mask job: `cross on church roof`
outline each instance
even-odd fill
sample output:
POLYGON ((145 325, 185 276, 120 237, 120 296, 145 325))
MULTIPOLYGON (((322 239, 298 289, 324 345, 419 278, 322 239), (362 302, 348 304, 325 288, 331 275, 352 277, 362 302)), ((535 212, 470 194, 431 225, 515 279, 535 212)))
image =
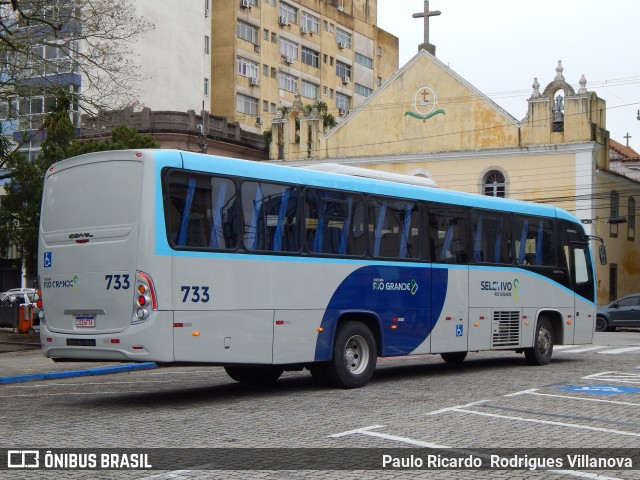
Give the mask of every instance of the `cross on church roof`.
POLYGON ((633 137, 631 136, 630 136, 628 132, 627 133, 623 138, 627 139, 626 140, 626 146, 629 147, 629 139, 633 137))
MULTIPOLYGON (((424 18, 424 44, 420 45, 420 49, 424 48, 425 49, 430 50, 428 47, 430 46, 429 39, 429 17, 433 16, 437 16, 441 14, 440 10, 432 11, 429 10, 429 0, 424 0, 424 11, 422 12, 412 14, 413 18, 424 18)), ((436 52, 434 47, 432 53, 436 52)))

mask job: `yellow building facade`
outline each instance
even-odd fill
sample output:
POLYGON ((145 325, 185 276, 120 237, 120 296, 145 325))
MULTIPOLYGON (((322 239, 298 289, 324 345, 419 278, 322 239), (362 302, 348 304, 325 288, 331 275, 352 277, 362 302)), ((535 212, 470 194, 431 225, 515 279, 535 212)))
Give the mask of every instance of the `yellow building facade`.
POLYGON ((305 105, 312 105, 320 101, 326 103, 329 113, 339 120, 348 112, 360 104, 396 72, 398 67, 398 38, 376 27, 377 0, 299 0, 295 1, 257 0, 212 0, 212 13, 210 111, 227 117, 230 122, 237 122, 246 130, 260 133, 269 128, 272 120, 279 116, 280 108, 293 106, 296 93, 300 93, 305 105))
MULTIPOLYGON (((564 78, 564 68, 560 61, 545 88, 534 79, 525 118, 518 120, 425 50, 421 51, 333 129, 324 132, 318 112, 308 112, 299 102, 282 118, 277 118, 272 122, 271 161, 299 165, 315 162, 333 162, 396 173, 432 177, 441 188, 552 204, 570 211, 583 221, 588 234, 602 237, 616 260, 620 248, 601 232, 604 223, 597 173, 609 170, 609 133, 606 129, 606 102, 588 90, 585 76, 576 75, 575 82, 581 86, 575 90, 564 78)), ((605 304, 609 298, 609 266, 597 264, 598 301, 605 304)), ((620 267, 617 292, 621 294, 640 289, 637 275, 620 267)))

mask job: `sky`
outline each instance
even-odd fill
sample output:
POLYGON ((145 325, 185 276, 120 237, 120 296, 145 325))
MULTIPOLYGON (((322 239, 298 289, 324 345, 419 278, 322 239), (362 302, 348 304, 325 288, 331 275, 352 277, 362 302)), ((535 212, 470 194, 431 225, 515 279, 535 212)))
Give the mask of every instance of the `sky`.
MULTIPOLYGON (((630 134, 629 145, 640 152, 640 122, 638 115, 640 104, 640 0, 534 0, 429 0, 430 11, 440 10, 442 15, 429 18, 429 41, 436 46, 436 57, 520 121, 527 115, 527 99, 531 96, 533 80, 537 77, 541 91, 554 80, 558 60, 562 60, 564 79, 577 91, 583 73, 587 81, 586 88, 605 100, 607 108, 606 123, 612 139, 626 145, 625 135, 630 134)), ((419 44, 423 43, 423 18, 412 18, 412 14, 424 11, 424 0, 378 0, 378 26, 399 38, 399 62, 401 67, 417 53, 419 44)))

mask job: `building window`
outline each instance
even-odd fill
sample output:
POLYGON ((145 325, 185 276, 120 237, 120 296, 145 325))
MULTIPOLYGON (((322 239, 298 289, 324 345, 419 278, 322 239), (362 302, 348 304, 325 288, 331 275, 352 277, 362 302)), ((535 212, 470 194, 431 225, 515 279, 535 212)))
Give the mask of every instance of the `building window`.
POLYGON ((373 59, 370 58, 358 53, 355 54, 355 59, 356 63, 363 65, 369 68, 373 69, 373 59))
POLYGON ((258 73, 259 68, 257 63, 242 57, 237 57, 236 66, 237 64, 237 73, 242 76, 251 78, 258 77, 258 73))
POLYGON ((302 80, 301 83, 301 95, 308 98, 313 99, 314 101, 318 99, 319 86, 308 81, 302 80))
POLYGON ((628 202, 628 213, 627 218, 628 236, 628 240, 633 241, 635 240, 635 212, 636 208, 635 204, 635 200, 633 197, 629 197, 628 202))
POLYGON ((271 34, 271 41, 272 43, 276 43, 277 41, 277 33, 273 32, 271 34))
POLYGON ((206 35, 205 34, 204 41, 204 53, 206 54, 210 54, 210 37, 206 35))
POLYGON ((241 94, 237 94, 237 111, 249 115, 257 115, 258 111, 258 99, 245 95, 241 94))
POLYGON ((345 63, 340 61, 336 61, 336 75, 341 78, 351 78, 351 66, 345 63))
POLYGON ((483 195, 504 198, 506 191, 506 183, 504 175, 500 171, 496 170, 492 170, 485 175, 483 179, 483 195))
POLYGON ((307 12, 303 11, 301 17, 301 26, 306 28, 309 32, 314 33, 319 33, 320 29, 320 19, 311 14, 307 12))
POLYGON ((270 37, 269 30, 267 29, 263 29, 263 39, 264 41, 268 41, 270 37))
POLYGON ((204 80, 204 95, 208 97, 209 95, 209 80, 210 79, 206 78, 204 80))
POLYGON ((280 2, 280 16, 284 18, 291 24, 298 24, 298 9, 288 4, 280 2))
POLYGON ((339 44, 341 48, 351 48, 352 44, 352 37, 351 33, 347 31, 340 28, 336 28, 336 32, 335 34, 337 43, 339 44))
POLYGON ((377 56, 380 57, 382 56, 382 47, 377 47, 377 56))
POLYGON ((349 110, 350 106, 350 97, 341 93, 337 92, 336 93, 336 105, 338 109, 345 111, 345 112, 349 110))
POLYGON ((303 63, 311 66, 317 68, 319 67, 319 54, 315 51, 303 46, 302 49, 302 54, 301 59, 303 63))
POLYGON ((268 77, 269 75, 269 66, 265 64, 263 64, 263 67, 262 72, 264 77, 268 77))
POLYGON ((355 93, 363 96, 367 97, 371 95, 373 91, 372 89, 363 85, 355 83, 355 93))
POLYGON ((293 93, 297 93, 298 89, 298 79, 291 75, 281 72, 279 80, 279 88, 293 93))
MULTIPOLYGON (((619 217, 619 195, 617 191, 613 190, 610 194, 610 220, 619 217)), ((618 236, 618 224, 615 222, 610 222, 610 236, 614 238, 618 236)))
POLYGON ((263 112, 267 112, 268 114, 269 108, 269 102, 267 100, 263 100, 263 109, 262 107, 263 112))
POLYGON ((299 47, 297 43, 293 42, 281 37, 280 40, 280 51, 279 49, 281 55, 287 58, 291 58, 295 60, 299 59, 299 47))
POLYGON ((258 36, 257 28, 242 22, 237 22, 237 37, 245 40, 254 44, 257 44, 258 36))

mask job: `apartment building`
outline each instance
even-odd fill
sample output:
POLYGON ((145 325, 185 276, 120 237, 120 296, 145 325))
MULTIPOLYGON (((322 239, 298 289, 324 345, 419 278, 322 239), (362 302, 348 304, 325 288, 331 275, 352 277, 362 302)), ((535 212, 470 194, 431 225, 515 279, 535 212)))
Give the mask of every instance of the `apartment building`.
POLYGON ((211 49, 211 111, 217 115, 223 115, 250 131, 260 132, 271 127, 271 120, 280 116, 280 108, 292 106, 297 94, 304 105, 312 105, 320 101, 327 104, 329 112, 339 121, 352 109, 359 105, 398 70, 398 38, 377 27, 377 0, 205 0, 206 9, 211 1, 212 26, 211 49))

